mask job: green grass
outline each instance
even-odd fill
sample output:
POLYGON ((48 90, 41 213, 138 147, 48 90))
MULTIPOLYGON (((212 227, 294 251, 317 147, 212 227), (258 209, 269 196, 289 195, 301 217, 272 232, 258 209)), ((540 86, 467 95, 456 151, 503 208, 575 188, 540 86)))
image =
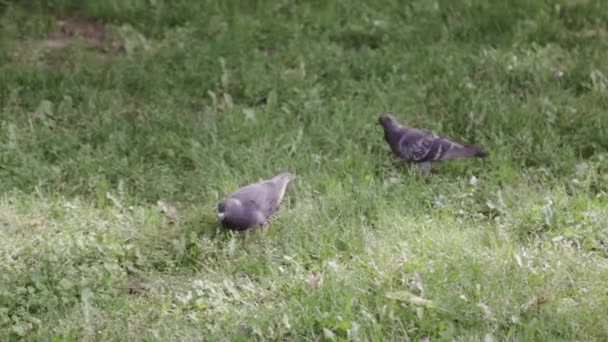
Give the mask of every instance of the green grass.
POLYGON ((296 1, 34 0, 0 2, 0 340, 346 340, 481 340, 608 341, 608 115, 608 12, 602 0, 516 1, 447 0, 433 1, 296 1), (422 177, 390 154, 375 119, 381 111, 394 111, 404 124, 428 128, 488 148, 490 158, 440 164, 429 177, 422 177), (219 229, 214 213, 218 201, 236 187, 286 171, 299 174, 265 238, 253 233, 247 241, 219 229), (63 48, 46 48, 49 35, 58 31, 57 19, 101 20, 105 25, 104 50, 79 37, 63 48), (431 306, 406 297, 394 299, 402 291, 430 301, 431 306), (173 206, 178 214, 166 216, 161 207, 173 206))

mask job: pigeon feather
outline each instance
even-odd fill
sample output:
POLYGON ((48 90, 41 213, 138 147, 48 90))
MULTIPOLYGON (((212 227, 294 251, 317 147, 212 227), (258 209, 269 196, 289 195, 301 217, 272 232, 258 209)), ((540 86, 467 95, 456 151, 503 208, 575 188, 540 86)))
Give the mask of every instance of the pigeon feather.
POLYGON ((272 215, 277 211, 285 193, 288 184, 295 179, 295 175, 288 173, 283 173, 268 180, 245 186, 231 193, 222 201, 218 205, 218 217, 222 225, 228 229, 239 230, 245 230, 252 227, 265 224, 272 215))
POLYGON ((386 141, 395 155, 410 162, 417 164, 426 164, 434 162, 441 161, 473 157, 484 158, 489 154, 478 146, 458 143, 425 129, 411 128, 400 125, 393 115, 386 113, 379 116, 379 122, 384 130, 384 136, 386 141))

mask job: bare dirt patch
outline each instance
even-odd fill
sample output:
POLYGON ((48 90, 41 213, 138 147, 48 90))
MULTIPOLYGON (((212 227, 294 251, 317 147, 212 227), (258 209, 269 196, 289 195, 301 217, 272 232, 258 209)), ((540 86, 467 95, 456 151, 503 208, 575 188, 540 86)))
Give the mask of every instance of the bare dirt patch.
POLYGON ((83 19, 69 18, 71 19, 58 20, 57 23, 59 30, 50 34, 42 43, 44 47, 52 49, 58 49, 65 48, 75 40, 79 38, 87 42, 91 47, 96 48, 105 53, 118 51, 123 45, 117 40, 108 39, 108 35, 104 23, 98 19, 87 20, 83 19))

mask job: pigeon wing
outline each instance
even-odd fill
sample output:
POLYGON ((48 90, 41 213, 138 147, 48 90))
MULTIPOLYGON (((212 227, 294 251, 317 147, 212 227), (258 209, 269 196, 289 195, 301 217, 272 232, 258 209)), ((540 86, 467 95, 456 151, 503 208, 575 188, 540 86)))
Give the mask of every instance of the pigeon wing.
MULTIPOLYGON (((267 182, 266 187, 265 195, 260 205, 260 209, 264 214, 267 218, 274 214, 277 211, 282 199, 283 194, 281 190, 281 185, 274 182, 267 182)), ((283 192, 285 190, 283 187, 283 192)))
POLYGON ((427 130, 417 129, 407 129, 408 133, 404 135, 400 141, 400 146, 399 150, 403 153, 402 157, 416 163, 430 162, 444 160, 456 159, 467 156, 477 156, 477 151, 472 147, 461 145, 452 141, 447 138, 439 136, 427 130))
POLYGON ((430 156, 430 153, 433 149, 437 137, 430 132, 417 129, 403 128, 398 144, 399 156, 412 162, 424 162, 428 160, 430 156))
POLYGON ((411 161, 418 162, 424 162, 428 160, 431 152, 435 143, 435 139, 433 135, 429 134, 424 134, 423 136, 415 140, 411 141, 409 149, 409 156, 411 161))
POLYGON ((231 194, 230 197, 237 198, 250 207, 251 209, 260 211, 267 218, 275 211, 278 206, 278 192, 276 184, 270 181, 265 181, 263 182, 249 185, 238 190, 231 194))

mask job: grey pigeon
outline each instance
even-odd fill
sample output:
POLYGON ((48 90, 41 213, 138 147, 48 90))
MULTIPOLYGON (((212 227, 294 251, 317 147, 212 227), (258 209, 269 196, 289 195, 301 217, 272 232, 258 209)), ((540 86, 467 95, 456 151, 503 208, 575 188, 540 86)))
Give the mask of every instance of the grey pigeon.
POLYGON ((264 225, 267 221, 277 210, 283 198, 288 184, 296 178, 295 174, 287 173, 281 173, 271 179, 248 185, 237 190, 230 194, 222 201, 218 205, 218 218, 223 227, 233 230, 243 231, 252 227, 264 225))
POLYGON ((472 157, 484 158, 489 154, 478 146, 456 143, 444 137, 439 136, 428 130, 405 127, 399 124, 395 117, 390 113, 384 113, 379 116, 379 124, 383 126, 385 140, 389 145, 393 153, 399 157, 417 165, 426 173, 430 172, 432 162, 465 158, 472 157))

